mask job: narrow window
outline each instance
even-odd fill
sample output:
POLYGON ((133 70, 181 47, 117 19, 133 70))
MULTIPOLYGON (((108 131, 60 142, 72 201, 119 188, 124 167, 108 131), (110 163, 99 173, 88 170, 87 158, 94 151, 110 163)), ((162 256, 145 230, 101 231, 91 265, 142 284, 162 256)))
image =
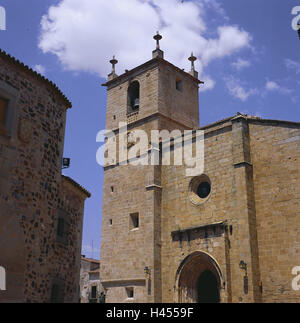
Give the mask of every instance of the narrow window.
POLYGON ((59 286, 57 284, 53 284, 52 286, 51 293, 51 303, 56 303, 58 302, 59 294, 59 286))
POLYGON ((139 213, 134 213, 130 214, 130 230, 134 229, 139 228, 139 213))
POLYGON ((57 231, 57 235, 62 238, 64 237, 64 229, 65 223, 63 218, 59 218, 58 221, 57 231))
POLYGON ((140 102, 140 87, 139 82, 135 81, 133 82, 132 82, 128 88, 128 111, 126 112, 130 113, 135 112, 139 110, 140 102))
POLYGON ((180 91, 181 93, 183 90, 183 84, 181 80, 176 80, 176 90, 180 91))
POLYGON ((57 225, 56 234, 56 241, 65 244, 69 243, 68 242, 69 224, 69 215, 67 212, 60 209, 58 211, 57 225))
POLYGON ((96 299, 97 297, 97 286, 92 286, 91 291, 91 299, 96 299))
POLYGON ((50 302, 53 303, 63 303, 64 301, 64 281, 60 279, 56 278, 55 278, 52 283, 51 290, 50 302))
POLYGON ((112 226, 113 222, 111 218, 109 221, 109 225, 112 226))
POLYGON ((134 298, 134 291, 133 287, 128 287, 127 289, 126 287, 127 298, 134 298))
POLYGON ((7 133, 6 124, 6 117, 7 111, 8 101, 1 97, 0 98, 0 133, 5 134, 7 133))

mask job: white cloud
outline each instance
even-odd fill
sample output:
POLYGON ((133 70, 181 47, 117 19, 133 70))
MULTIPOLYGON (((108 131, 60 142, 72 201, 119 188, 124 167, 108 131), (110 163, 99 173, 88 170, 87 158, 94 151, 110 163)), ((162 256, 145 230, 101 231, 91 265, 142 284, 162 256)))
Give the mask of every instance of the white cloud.
POLYGON ((227 21, 229 20, 229 18, 226 14, 226 13, 220 2, 217 1, 219 0, 203 0, 207 6, 211 8, 218 13, 227 21))
POLYGON ((285 63, 287 68, 295 71, 297 73, 295 74, 300 74, 300 62, 297 62, 290 59, 285 59, 285 63))
POLYGON ((235 69, 239 71, 245 68, 250 66, 252 64, 249 61, 241 59, 240 57, 236 62, 234 62, 231 64, 235 69))
MULTIPOLYGON (((119 61, 116 73, 121 74, 126 69, 130 69, 150 59, 152 51, 155 47, 155 43, 152 37, 158 29, 163 36, 161 47, 165 52, 165 58, 174 64, 187 70, 190 66, 187 59, 192 51, 200 59, 195 63, 200 75, 204 75, 203 68, 209 64, 212 60, 228 56, 244 48, 248 47, 251 40, 250 35, 236 26, 227 25, 216 27, 217 33, 216 38, 205 38, 203 33, 207 28, 205 20, 205 11, 208 5, 219 8, 217 15, 225 15, 220 4, 217 0, 202 0, 197 2, 176 0, 128 0, 124 1, 118 0, 61 0, 58 4, 50 7, 48 13, 42 17, 39 45, 43 52, 56 54, 65 69, 73 71, 86 71, 96 73, 105 78, 110 71, 109 60, 114 53, 119 61)), ((210 88, 213 83, 209 82, 210 88)))
POLYGON ((215 81, 209 76, 204 75, 201 79, 204 83, 205 84, 200 84, 199 91, 202 92, 213 89, 215 86, 215 81))
POLYGON ((207 40, 201 37, 205 42, 199 54, 202 61, 204 65, 208 64, 211 60, 228 56, 241 49, 245 47, 248 47, 251 40, 250 36, 247 32, 239 30, 236 26, 223 26, 218 28, 218 32, 219 38, 215 39, 209 39, 207 40))
POLYGON ((278 84, 276 82, 272 81, 267 81, 266 85, 266 89, 270 91, 278 90, 280 88, 278 84))
POLYGON ((229 92, 232 96, 241 100, 241 101, 245 101, 249 98, 247 97, 258 94, 258 90, 254 88, 246 89, 242 81, 232 76, 230 76, 224 79, 226 85, 229 92))
POLYGON ((40 65, 35 65, 33 68, 35 71, 42 75, 45 75, 46 69, 44 66, 40 65))
POLYGON ((269 81, 269 79, 266 83, 265 87, 267 91, 276 91, 280 93, 281 94, 288 95, 292 93, 293 91, 293 90, 279 85, 278 83, 274 81, 269 81))

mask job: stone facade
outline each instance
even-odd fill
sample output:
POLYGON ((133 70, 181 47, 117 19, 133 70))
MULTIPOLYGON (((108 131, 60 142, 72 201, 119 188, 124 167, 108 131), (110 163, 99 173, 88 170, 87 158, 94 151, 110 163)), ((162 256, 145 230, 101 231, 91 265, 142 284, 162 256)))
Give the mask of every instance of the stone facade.
MULTIPOLYGON (((300 292, 292 289, 292 268, 300 265, 300 217, 300 123, 274 120, 267 120, 238 114, 232 117, 201 128, 204 133, 204 174, 195 178, 186 176, 186 166, 151 166, 115 165, 104 167, 102 234, 101 239, 101 276, 107 302, 198 302, 203 293, 210 294, 215 280, 216 290, 215 302, 300 302, 300 292), (203 183, 203 178, 210 186, 208 197, 202 198, 194 190, 194 186, 203 183), (199 285, 202 274, 208 274, 205 284, 212 280, 210 287, 199 285), (139 221, 132 225, 133 218, 137 216, 139 221)), ((198 107, 198 79, 170 64, 161 57, 155 57, 148 62, 120 76, 110 77, 107 84, 107 129, 113 129, 118 136, 118 122, 128 122, 128 129, 143 129, 149 134, 151 130, 198 129, 199 118, 198 107), (140 85, 139 108, 133 113, 128 113, 128 88, 133 81, 138 81, 140 85), (177 80, 182 81, 181 88, 177 88, 177 80)))
POLYGON ((6 270, 6 291, 0 291, 0 302, 48 302, 52 301, 79 302, 79 278, 84 200, 91 195, 73 180, 61 175, 66 116, 67 109, 71 107, 70 103, 54 84, 5 53, 0 50, 0 98, 5 104, 5 115, 0 128, 0 264, 6 270))
POLYGON ((106 294, 102 286, 100 278, 100 261, 82 256, 81 258, 80 281, 80 293, 81 303, 100 303, 101 299, 101 293, 106 294))

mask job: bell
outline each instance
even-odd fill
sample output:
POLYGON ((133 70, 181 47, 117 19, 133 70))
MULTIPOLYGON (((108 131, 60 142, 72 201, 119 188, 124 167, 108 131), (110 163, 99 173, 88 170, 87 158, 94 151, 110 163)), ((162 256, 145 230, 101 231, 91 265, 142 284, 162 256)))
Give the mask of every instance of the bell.
POLYGON ((139 98, 136 98, 134 101, 133 109, 135 109, 133 110, 139 109, 139 98))

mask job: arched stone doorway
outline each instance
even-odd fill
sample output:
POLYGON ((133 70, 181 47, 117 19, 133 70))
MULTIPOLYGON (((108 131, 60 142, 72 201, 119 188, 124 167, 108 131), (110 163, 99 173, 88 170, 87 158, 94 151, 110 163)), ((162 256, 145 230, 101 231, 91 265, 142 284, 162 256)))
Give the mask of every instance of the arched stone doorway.
POLYGON ((220 303, 220 290, 224 284, 223 276, 219 266, 213 258, 205 252, 197 251, 186 257, 181 263, 176 274, 176 301, 180 303, 220 303))
POLYGON ((219 303, 220 301, 220 294, 219 289, 218 282, 214 274, 209 270, 205 270, 200 276, 198 279, 197 286, 197 302, 200 303, 219 303))

